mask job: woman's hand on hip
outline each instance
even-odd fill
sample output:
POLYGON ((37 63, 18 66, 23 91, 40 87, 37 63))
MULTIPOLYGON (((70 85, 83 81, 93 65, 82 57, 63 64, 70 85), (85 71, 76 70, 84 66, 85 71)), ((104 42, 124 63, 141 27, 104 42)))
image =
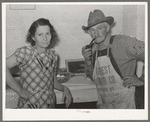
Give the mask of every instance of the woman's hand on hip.
POLYGON ((68 88, 64 86, 63 96, 62 97, 62 101, 66 103, 66 104, 67 109, 72 102, 73 102, 73 98, 71 93, 69 89, 70 88, 68 88))
POLYGON ((25 98, 23 99, 28 99, 29 95, 30 97, 30 92, 24 89, 20 89, 20 92, 18 93, 20 97, 25 98))

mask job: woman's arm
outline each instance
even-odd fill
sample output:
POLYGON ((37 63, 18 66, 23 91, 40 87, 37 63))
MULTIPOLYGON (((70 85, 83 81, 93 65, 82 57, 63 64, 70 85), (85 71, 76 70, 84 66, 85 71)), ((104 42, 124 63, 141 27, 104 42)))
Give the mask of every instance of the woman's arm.
POLYGON ((66 88, 68 87, 62 85, 62 84, 57 81, 56 77, 56 73, 54 73, 54 89, 58 90, 63 92, 62 101, 64 101, 66 103, 66 107, 69 107, 70 103, 71 105, 72 99, 73 101, 72 95, 69 89, 70 88, 66 88), (66 100, 65 101, 65 99, 66 99, 66 100))
POLYGON ((22 97, 26 99, 28 98, 29 94, 29 92, 25 91, 27 90, 22 89, 22 87, 17 83, 13 77, 10 72, 10 68, 11 68, 17 65, 18 64, 16 60, 16 57, 13 55, 9 57, 6 59, 6 84, 15 91, 22 97))

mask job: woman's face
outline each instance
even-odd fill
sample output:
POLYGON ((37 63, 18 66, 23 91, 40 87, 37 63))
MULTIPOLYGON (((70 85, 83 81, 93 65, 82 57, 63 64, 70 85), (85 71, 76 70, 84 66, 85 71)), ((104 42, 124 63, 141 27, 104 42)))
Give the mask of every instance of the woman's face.
POLYGON ((35 45, 41 48, 45 48, 49 46, 50 42, 52 37, 50 31, 50 27, 47 25, 43 25, 45 26, 38 26, 36 29, 35 35, 31 38, 35 41, 35 45))

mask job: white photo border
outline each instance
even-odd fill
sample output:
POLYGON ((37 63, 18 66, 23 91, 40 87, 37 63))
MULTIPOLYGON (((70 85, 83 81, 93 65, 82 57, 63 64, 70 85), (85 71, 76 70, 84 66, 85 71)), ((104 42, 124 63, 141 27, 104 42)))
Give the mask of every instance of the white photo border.
MULTIPOLYGON (((148 101, 148 92, 147 93, 146 91, 148 91, 148 8, 147 2, 105 2, 101 3, 100 1, 99 3, 93 2, 88 2, 92 5, 96 4, 107 5, 109 4, 114 5, 126 5, 128 4, 133 5, 131 4, 138 5, 145 5, 145 51, 145 109, 141 110, 135 109, 137 110, 105 110, 93 109, 89 109, 90 113, 86 113, 78 112, 79 110, 77 109, 43 109, 31 109, 33 110, 27 109, 6 109, 5 106, 5 91, 6 79, 6 68, 5 70, 6 62, 6 53, 5 55, 6 49, 6 5, 11 4, 40 4, 36 2, 30 3, 18 3, 12 2, 14 3, 2 3, 2 72, 3 70, 2 79, 2 99, 3 105, 2 107, 3 113, 2 117, 4 121, 20 120, 24 121, 25 120, 35 120, 39 121, 44 120, 147 120, 148 118, 148 101), (109 116, 108 118, 108 114, 109 112, 109 116)), ((47 4, 52 5, 59 4, 63 5, 64 4, 71 4, 76 5, 85 4, 84 2, 72 3, 74 2, 62 3, 42 3, 40 2, 41 5, 47 4)), ((80 109, 81 112, 82 111, 87 111, 87 109, 80 109)))

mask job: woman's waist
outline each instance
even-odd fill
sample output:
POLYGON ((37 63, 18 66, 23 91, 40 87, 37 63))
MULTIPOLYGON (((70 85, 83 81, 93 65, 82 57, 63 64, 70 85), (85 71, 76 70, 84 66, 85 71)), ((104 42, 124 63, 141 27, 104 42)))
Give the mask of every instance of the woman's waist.
POLYGON ((23 88, 25 89, 31 93, 32 94, 40 93, 48 91, 46 92, 49 93, 54 92, 54 90, 47 87, 43 88, 39 88, 35 89, 31 88, 23 88))

